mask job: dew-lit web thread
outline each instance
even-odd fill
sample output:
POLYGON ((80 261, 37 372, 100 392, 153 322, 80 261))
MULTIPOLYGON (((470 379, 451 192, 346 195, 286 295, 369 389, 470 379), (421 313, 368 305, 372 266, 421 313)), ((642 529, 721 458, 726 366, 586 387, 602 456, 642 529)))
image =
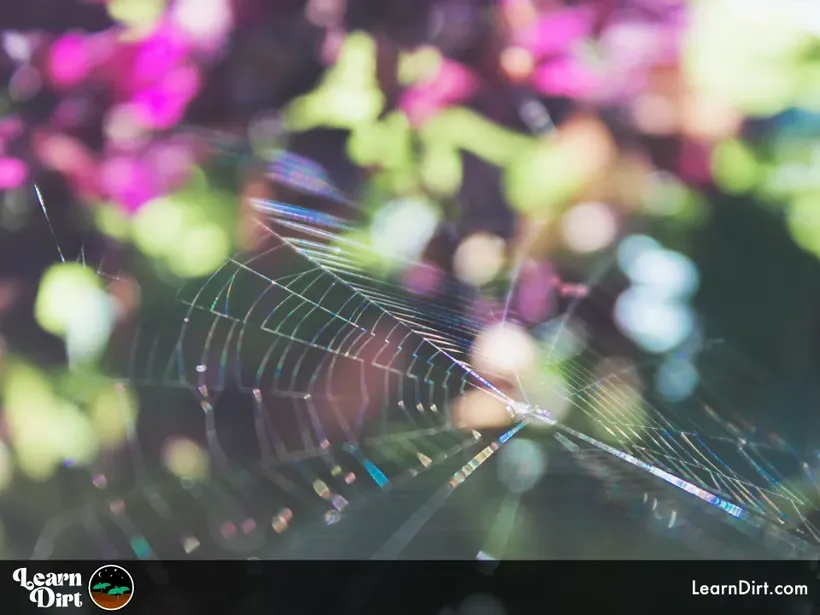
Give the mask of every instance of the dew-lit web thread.
MULTIPOLYGON (((472 388, 509 402, 506 396, 451 354, 461 349, 450 347, 444 339, 423 337, 337 273, 320 265, 272 230, 265 248, 251 256, 231 258, 203 284, 182 290, 177 298, 183 308, 175 336, 139 332, 133 345, 126 386, 159 385, 192 390, 201 405, 208 451, 228 487, 215 480, 188 486, 187 494, 209 509, 221 509, 229 527, 252 522, 234 493, 247 489, 249 478, 234 468, 221 446, 214 409, 222 392, 232 385, 254 398, 257 434, 262 467, 290 464, 297 468, 303 485, 271 474, 266 478, 284 489, 327 502, 327 513, 349 503, 314 471, 300 465, 305 459, 318 458, 330 474, 340 467, 339 457, 352 457, 379 488, 388 488, 392 482, 410 478, 459 451, 467 451, 478 445, 480 434, 465 434, 452 428, 449 401, 472 388), (360 386, 340 394, 321 379, 332 376, 344 362, 364 364, 384 379, 377 381, 360 370, 360 386), (298 432, 285 437, 279 430, 276 402, 285 399, 298 406, 292 417, 298 432), (374 384, 383 397, 378 421, 364 421, 374 384), (369 457, 378 454, 389 457, 398 471, 392 476, 369 457), (287 259, 290 269, 269 276, 265 264, 287 259), (389 447, 395 444, 404 450, 401 456, 389 447), (357 409, 353 417, 344 415, 349 408, 357 409), (401 421, 398 426, 389 424, 388 419, 401 421), (264 344, 251 345, 262 337, 264 344)), ((147 500, 157 515, 177 525, 179 536, 199 542, 171 513, 162 489, 152 482, 137 435, 131 432, 128 441, 139 487, 131 497, 147 500)), ((132 553, 145 560, 157 556, 129 513, 129 497, 112 501, 106 514, 128 539, 132 553)), ((47 556, 50 535, 65 522, 63 517, 47 527, 38 547, 39 556, 47 556)), ((455 476, 466 476, 472 466, 467 464, 455 476)), ((86 516, 86 527, 96 525, 86 516)), ((347 469, 337 473, 347 479, 347 469)))
MULTIPOLYGON (((805 507, 809 499, 775 478, 778 472, 763 452, 776 450, 764 442, 748 442, 737 452, 749 467, 736 471, 715 451, 725 446, 736 447, 737 439, 714 413, 703 412, 703 420, 712 423, 712 430, 702 429, 689 415, 680 426, 668 416, 670 409, 652 405, 642 398, 640 402, 647 414, 647 418, 629 422, 630 408, 622 386, 615 389, 606 386, 609 381, 624 381, 616 374, 588 385, 592 373, 571 362, 563 367, 571 387, 578 387, 570 401, 599 423, 626 448, 625 453, 635 452, 630 461, 648 464, 671 475, 666 480, 682 477, 692 485, 700 485, 711 492, 700 497, 718 494, 723 498, 710 500, 734 516, 742 516, 745 511, 731 502, 736 502, 760 514, 788 523, 793 527, 804 525, 813 538, 819 538, 814 527, 805 520, 801 507, 805 507), (751 470, 754 477, 762 480, 762 484, 751 482, 743 471, 751 470), (644 435, 635 430, 646 430, 644 435)), ((391 283, 365 276, 339 251, 328 252, 324 246, 303 242, 303 249, 309 251, 326 266, 346 272, 348 282, 406 319, 422 334, 430 331, 455 354, 466 355, 473 336, 479 332, 481 323, 465 321, 455 307, 451 310, 439 298, 432 308, 422 300, 395 297, 391 283)), ((679 483, 680 488, 691 489, 679 483)))
MULTIPOLYGON (((113 548, 107 540, 99 522, 99 516, 95 513, 93 504, 89 504, 79 509, 62 511, 47 521, 35 546, 32 556, 36 559, 44 559, 49 557, 55 539, 64 531, 78 524, 82 525, 97 546, 98 552, 109 559, 114 559, 122 554, 113 548)), ((68 253, 63 248, 50 218, 47 205, 39 188, 34 185, 34 191, 55 246, 61 264, 72 263, 93 270, 107 288, 123 280, 119 268, 109 266, 105 253, 94 263, 88 258, 85 242, 81 243, 75 257, 69 258, 68 253)), ((114 515, 114 522, 126 533, 134 534, 134 545, 140 545, 140 536, 127 516, 120 517, 114 515)), ((145 495, 153 500, 158 495, 152 486, 145 486, 145 495)), ((117 390, 122 393, 122 385, 118 385, 117 390)), ((115 509, 116 500, 109 508, 115 509)), ((148 556, 152 555, 149 548, 148 556)))
MULTIPOLYGON (((58 233, 53 224, 49 212, 49 208, 39 187, 35 184, 33 187, 34 194, 47 227, 52 238, 57 255, 61 263, 76 263, 88 268, 92 268, 92 263, 88 262, 86 251, 86 245, 84 241, 80 244, 76 257, 69 258, 58 237, 58 233)), ((120 280, 119 273, 115 271, 110 271, 104 254, 93 267, 95 274, 108 283, 114 282, 120 280)))
MULTIPOLYGON (((322 197, 336 203, 344 204, 354 209, 360 209, 360 205, 336 186, 325 168, 313 160, 284 149, 276 149, 264 155, 265 169, 265 177, 271 182, 303 194, 322 197)), ((202 140, 219 160, 241 161, 261 161, 246 140, 234 134, 199 127, 185 126, 181 132, 202 140)))
MULTIPOLYGON (((722 500, 714 503, 734 516, 742 517, 750 511, 792 529, 802 528, 814 542, 820 542, 818 531, 805 517, 804 512, 813 498, 797 486, 784 484, 786 478, 777 467, 789 463, 797 476, 804 472, 802 464, 793 452, 745 437, 741 446, 737 429, 694 396, 682 411, 648 399, 636 391, 623 373, 616 372, 599 377, 590 369, 596 354, 588 350, 584 355, 562 363, 560 369, 570 392, 565 400, 604 430, 606 439, 619 448, 610 450, 614 454, 624 453, 631 456, 630 462, 651 466, 643 468, 692 493, 691 488, 678 483, 680 479, 705 490, 707 494, 695 494, 708 501, 710 495, 716 495, 722 500)), ((575 435, 591 441, 590 437, 573 431, 575 435)))
POLYGON ((301 156, 285 151, 279 151, 274 154, 267 167, 266 175, 269 180, 279 184, 299 191, 305 194, 320 196, 335 202, 358 208, 356 203, 333 184, 326 171, 322 166, 301 156))
MULTIPOLYGON (((625 450, 615 449, 586 435, 567 429, 577 436, 604 450, 648 471, 739 518, 748 516, 747 510, 731 502, 739 503, 766 518, 787 525, 790 529, 801 528, 813 542, 820 542, 820 534, 802 513, 813 499, 796 486, 785 486, 782 481, 786 478, 764 455, 764 451, 776 452, 798 466, 797 474, 807 474, 811 480, 810 471, 793 450, 774 447, 765 442, 743 439, 743 447, 738 447, 740 431, 694 395, 693 401, 698 407, 679 424, 686 425, 689 431, 680 428, 663 413, 670 413, 677 421, 680 414, 666 405, 658 406, 639 396, 640 406, 649 416, 651 424, 641 416, 630 424, 628 414, 634 414, 634 399, 625 401, 626 389, 633 389, 617 372, 600 378, 578 360, 561 362, 561 372, 573 393, 564 399, 601 425, 625 450), (742 459, 740 472, 751 470, 758 483, 751 482, 732 468, 713 450, 722 446, 737 450, 742 459), (719 429, 714 437, 693 419, 692 414, 698 414, 702 423, 719 429), (666 437, 673 438, 668 430, 675 432, 687 444, 682 447, 679 441, 666 442, 666 437), (635 429, 648 431, 644 439, 658 448, 653 449, 641 439, 635 429), (614 392, 607 385, 612 383, 618 384, 614 392), (774 502, 781 498, 782 509, 774 502), (711 449, 705 442, 714 440, 711 449), (698 489, 697 484, 705 487, 708 491, 698 489), (637 457, 627 454, 636 450, 637 457), (679 475, 690 480, 682 482, 679 475), (622 428, 631 432, 631 437, 622 428)), ((554 356, 558 343, 583 296, 578 296, 558 319, 558 331, 549 345, 546 357, 548 364, 554 356)), ((505 298, 502 318, 505 322, 513 310, 511 302, 529 246, 525 244, 512 272, 511 287, 505 298)), ((587 285, 595 286, 610 267, 605 265, 594 272, 587 285)), ((528 403, 525 388, 517 375, 520 392, 528 403)), ((586 359, 596 354, 587 350, 586 359)))
MULTIPOLYGON (((668 407, 651 403, 641 395, 638 400, 646 415, 646 419, 628 416, 635 411, 630 406, 624 380, 616 373, 595 381, 592 371, 583 367, 580 358, 562 365, 572 394, 569 401, 604 428, 624 450, 618 450, 584 434, 585 439, 707 501, 736 517, 748 515, 746 508, 794 528, 804 526, 813 538, 818 538, 816 531, 802 515, 809 498, 775 479, 776 469, 764 455, 766 449, 774 450, 763 442, 747 442, 748 452, 740 450, 741 460, 733 460, 736 471, 724 459, 732 450, 720 451, 722 447, 737 445, 737 441, 715 413, 702 412, 701 425, 690 416, 682 418, 668 407), (747 472, 757 479, 757 484, 747 477, 747 472), (621 386, 608 387, 613 381, 621 386)), ((287 239, 295 248, 335 274, 347 284, 383 307, 421 336, 428 337, 467 367, 469 350, 475 337, 489 321, 463 316, 471 298, 454 286, 432 300, 412 296, 396 283, 369 275, 349 255, 341 238, 333 233, 333 228, 344 228, 344 224, 335 218, 314 212, 300 212, 294 208, 270 202, 259 202, 257 207, 277 218, 281 226, 319 237, 320 242, 309 238, 287 239)), ((510 312, 506 304, 504 316, 510 312)))
MULTIPOLYGON (((447 401, 471 387, 510 401, 471 369, 465 357, 476 333, 488 323, 462 315, 470 297, 454 291, 432 301, 410 296, 397 284, 370 277, 348 254, 338 232, 346 228, 340 220, 295 207, 266 202, 257 206, 271 216, 271 245, 252 256, 232 258, 204 284, 181 292, 179 298, 186 311, 172 342, 142 335, 135 349, 128 384, 158 383, 194 390, 201 401, 211 457, 226 466, 215 425, 213 403, 228 384, 237 386, 257 399, 257 426, 263 465, 298 464, 301 459, 317 458, 331 470, 337 468, 338 442, 360 438, 360 447, 349 452, 375 483, 388 478, 366 455, 396 456, 394 452, 366 448, 375 443, 399 443, 410 455, 397 463, 406 478, 440 460, 429 448, 432 438, 441 434, 467 449, 475 441, 452 430, 447 401), (338 410, 348 404, 368 403, 367 390, 341 397, 317 387, 317 377, 305 378, 305 374, 332 373, 345 358, 357 360, 368 345, 378 350, 367 362, 388 380, 394 375, 399 381, 399 393, 381 406, 381 432, 361 434, 362 422, 339 420, 338 410), (292 399, 304 406, 296 445, 277 442, 270 398, 292 399), (294 251, 307 258, 292 272, 267 275, 264 264, 294 251), (406 420, 400 433, 388 433, 384 429, 388 406, 406 420), (247 342, 255 337, 265 337, 265 352, 248 361, 255 369, 242 368, 244 358, 254 355, 247 342), (309 348, 322 354, 318 370, 309 372, 305 358, 309 348), (321 435, 334 418, 341 433, 334 443, 321 435), (411 365, 396 370, 398 353, 411 350, 411 365), (242 280, 258 283, 257 292, 239 293, 242 280), (329 401, 329 411, 317 412, 316 400, 329 401), (302 326, 313 315, 323 318, 316 326, 302 326), (360 325, 366 314, 376 319, 370 327, 360 325), (446 392, 439 407, 431 391, 446 392), (187 335, 196 324, 206 335, 187 335), (332 288, 343 291, 341 298, 330 298, 332 288), (387 326, 379 336, 374 333, 379 322, 387 326)), ((764 493, 759 486, 740 486, 739 477, 730 468, 718 472, 696 457, 667 436, 619 443, 620 451, 576 431, 575 435, 631 463, 642 460, 647 471, 662 470, 712 489, 722 484, 741 502, 732 486, 741 493, 764 493)), ((617 374, 595 382, 581 360, 565 361, 562 367, 574 392, 570 401, 611 432, 633 427, 620 412, 628 404, 613 391, 602 389, 607 382, 620 380, 617 374)), ((188 490, 204 506, 217 507, 242 524, 249 520, 237 498, 216 480, 188 490)), ((126 501, 111 502, 111 515, 139 558, 154 557, 153 551, 127 512, 126 501)), ((334 493, 323 480, 317 485, 317 470, 300 468, 302 479, 301 494, 333 503, 334 493)), ((687 436, 656 408, 651 408, 649 424, 654 435, 664 430, 687 436)), ((147 498, 155 509, 167 508, 163 495, 144 475, 144 482, 135 497, 147 498)), ((234 493, 247 487, 247 477, 232 470, 224 473, 234 493)), ((139 443, 131 439, 132 452, 139 463, 139 443)), ((65 516, 51 526, 51 532, 65 521, 65 516)), ((190 539, 185 527, 179 527, 179 532, 190 539)), ((659 476, 687 491, 686 486, 659 476)), ((707 458, 718 457, 709 448, 707 458)))
MULTIPOLYGON (((469 309, 476 306, 476 297, 464 286, 449 280, 446 287, 435 292, 435 300, 413 295, 397 280, 375 276, 364 269, 352 255, 353 251, 371 251, 371 249, 343 236, 338 232, 352 229, 345 222, 335 217, 284 204, 267 201, 256 201, 257 209, 270 215, 275 220, 277 231, 291 247, 348 287, 434 347, 491 391, 500 401, 509 402, 510 398, 478 374, 468 361, 474 339, 490 322, 495 315, 469 309)), ((402 264, 425 267, 429 265, 405 262, 402 264)))
MULTIPOLYGON (((773 478, 774 467, 764 456, 765 442, 746 444, 759 463, 747 451, 741 451, 742 461, 732 460, 740 469, 732 469, 724 459, 728 455, 719 448, 737 443, 715 414, 705 413, 701 422, 710 427, 704 428, 690 417, 683 420, 669 408, 653 404, 641 396, 638 400, 646 415, 645 419, 629 416, 631 410, 624 380, 616 373, 596 381, 589 369, 584 368, 580 359, 563 364, 567 382, 574 392, 568 400, 604 428, 623 450, 616 449, 586 435, 581 437, 638 466, 740 518, 748 515, 746 508, 794 528, 803 525, 812 538, 817 538, 816 531, 806 520, 801 509, 810 499, 773 478), (756 484, 744 475, 750 470, 755 479, 763 479, 756 484), (614 380, 620 387, 607 387, 614 380), (773 472, 765 472, 764 465, 769 466, 773 472)), ((431 300, 410 295, 396 283, 368 275, 350 256, 343 241, 333 233, 333 228, 344 228, 339 220, 315 212, 307 213, 275 203, 258 203, 258 208, 278 218, 281 226, 319 237, 321 241, 305 238, 288 239, 295 248, 334 273, 351 286, 388 310, 420 335, 429 337, 466 365, 471 343, 487 322, 464 317, 464 308, 469 299, 455 287, 431 300)), ((509 304, 505 304, 504 318, 509 314, 509 304)))

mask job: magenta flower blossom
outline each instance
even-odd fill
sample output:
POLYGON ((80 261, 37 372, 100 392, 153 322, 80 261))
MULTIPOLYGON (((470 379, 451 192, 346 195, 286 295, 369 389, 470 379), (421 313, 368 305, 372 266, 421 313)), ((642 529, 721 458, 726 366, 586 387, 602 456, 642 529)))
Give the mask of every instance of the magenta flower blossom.
POLYGON ((129 212, 134 212, 142 205, 162 194, 162 190, 153 171, 148 164, 136 158, 123 156, 108 159, 103 164, 100 170, 101 188, 105 194, 129 212))
POLYGON ((534 87, 545 95, 600 102, 609 102, 628 99, 645 87, 651 69, 659 65, 670 64, 677 60, 683 23, 679 13, 671 13, 662 19, 645 18, 640 11, 621 11, 613 14, 596 35, 599 16, 593 7, 585 6, 559 10, 545 15, 532 26, 513 35, 513 44, 528 50, 533 55, 536 65, 531 80, 534 87))
POLYGON ((578 41, 591 36, 594 28, 595 11, 590 7, 564 9, 546 14, 532 26, 524 30, 514 33, 513 43, 527 49, 532 53, 536 61, 543 61, 547 59, 565 55, 578 41))
POLYGON ((24 126, 19 117, 10 116, 5 118, 0 118, 0 191, 13 189, 22 185, 28 178, 28 167, 24 161, 7 155, 9 145, 23 133, 24 126))
POLYGON ((462 102, 470 97, 477 90, 478 82, 474 74, 464 66, 454 61, 444 60, 435 77, 428 81, 411 86, 403 93, 399 105, 400 109, 407 115, 413 125, 418 126, 444 108, 462 102))
MULTIPOLYGON (((178 143, 156 133, 172 129, 182 121, 190 103, 199 92, 201 85, 200 62, 210 60, 210 52, 195 40, 197 33, 183 31, 169 13, 152 32, 138 40, 125 40, 119 27, 95 34, 70 33, 57 38, 47 48, 44 68, 49 84, 58 92, 68 93, 57 105, 46 126, 36 132, 31 143, 33 153, 42 165, 63 174, 75 190, 89 198, 113 200, 131 213, 146 202, 185 183, 194 163, 193 156, 185 153, 178 143), (71 135, 75 128, 102 119, 106 140, 101 152, 94 154, 71 135)), ((3 159, 0 181, 7 185, 24 181, 20 166, 15 159, 3 159)), ((0 157, 3 153, 4 125, 0 123, 0 157)), ((205 32, 218 38, 221 29, 205 32)))
POLYGON ((77 86, 87 78, 92 68, 92 63, 85 37, 78 34, 68 34, 56 40, 51 46, 49 50, 47 71, 52 85, 58 89, 69 89, 77 86))
POLYGON ((170 71, 184 63, 188 59, 189 47, 184 37, 169 23, 162 23, 152 34, 128 47, 124 52, 130 55, 130 63, 128 77, 134 89, 138 90, 161 81, 170 71))
POLYGON ((539 91, 547 95, 574 98, 586 98, 596 89, 597 75, 579 56, 580 46, 593 35, 595 12, 589 7, 565 9, 546 14, 533 25, 513 35, 513 44, 527 50, 531 53, 536 64, 532 77, 532 84, 539 91))
POLYGON ((134 212, 147 202, 163 195, 171 193, 183 187, 189 178, 191 169, 199 162, 192 141, 182 136, 175 136, 153 142, 143 147, 127 152, 117 152, 115 148, 110 150, 99 170, 100 183, 99 190, 105 198, 113 200, 121 205, 129 212, 134 212))
POLYGON ((170 71, 163 76, 161 80, 137 93, 133 99, 133 107, 137 115, 138 120, 143 126, 153 129, 159 130, 171 128, 181 121, 188 106, 198 92, 201 84, 198 71, 193 66, 180 66, 170 71))
POLYGON ((170 192, 180 188, 187 182, 191 168, 199 161, 196 156, 195 145, 191 140, 180 137, 173 138, 153 143, 148 147, 144 154, 143 159, 155 175, 155 178, 163 192, 170 192))
POLYGON ((69 33, 58 38, 49 45, 46 55, 45 72, 50 85, 58 91, 63 91, 77 88, 87 82, 98 68, 109 60, 117 45, 117 30, 113 30, 95 34, 89 34, 69 33))
POLYGON ((28 169, 26 165, 23 161, 16 158, 6 157, 0 157, 0 190, 8 190, 16 188, 24 184, 28 177, 28 169))

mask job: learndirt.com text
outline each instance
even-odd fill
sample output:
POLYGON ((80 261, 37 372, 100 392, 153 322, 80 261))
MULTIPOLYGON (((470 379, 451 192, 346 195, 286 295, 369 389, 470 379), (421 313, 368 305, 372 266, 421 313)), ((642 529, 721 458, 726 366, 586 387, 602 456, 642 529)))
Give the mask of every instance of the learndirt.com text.
POLYGON ((703 584, 693 579, 692 584, 692 595, 715 596, 729 596, 733 595, 742 596, 808 596, 808 585, 774 585, 767 582, 759 582, 743 580, 730 584, 703 584))

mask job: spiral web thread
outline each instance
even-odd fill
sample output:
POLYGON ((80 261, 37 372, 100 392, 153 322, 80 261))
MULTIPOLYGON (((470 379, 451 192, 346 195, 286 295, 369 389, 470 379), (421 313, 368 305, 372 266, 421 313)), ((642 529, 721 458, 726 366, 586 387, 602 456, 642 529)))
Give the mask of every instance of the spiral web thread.
POLYGON ((80 525, 106 556, 154 559, 160 542, 175 543, 189 556, 214 557, 205 547, 202 533, 209 533, 222 548, 234 553, 259 554, 288 527, 304 519, 321 519, 329 526, 371 503, 380 494, 441 467, 452 467, 444 486, 445 497, 522 428, 544 423, 558 427, 566 441, 619 457, 743 521, 766 522, 798 533, 802 538, 789 538, 793 554, 803 557, 820 535, 804 516, 811 496, 786 482, 778 467, 786 453, 764 442, 745 441, 739 446, 735 428, 710 409, 700 406, 685 415, 641 398, 642 416, 635 416, 629 382, 617 372, 596 377, 593 351, 560 363, 567 383, 566 401, 606 432, 617 448, 579 431, 556 423, 549 411, 516 401, 476 372, 468 362, 473 339, 488 323, 469 309, 474 296, 454 283, 433 299, 410 294, 397 282, 373 277, 351 255, 366 248, 342 237, 348 225, 332 216, 276 202, 258 201, 255 208, 267 216, 265 244, 252 254, 231 258, 203 284, 179 291, 174 334, 140 331, 135 339, 123 388, 177 388, 196 399, 200 414, 202 443, 209 453, 215 479, 171 489, 155 480, 144 436, 135 429, 129 436, 128 456, 134 471, 134 490, 127 496, 56 516, 45 526, 33 556, 51 557, 63 532, 80 525), (480 433, 461 430, 453 423, 452 401, 471 390, 503 402, 518 424, 493 442, 480 433), (224 421, 232 421, 230 389, 251 400, 253 441, 234 443, 226 451, 224 421), (206 513, 200 521, 177 518, 174 509, 194 503, 206 513), (144 524, 133 508, 140 506, 163 523, 144 524))

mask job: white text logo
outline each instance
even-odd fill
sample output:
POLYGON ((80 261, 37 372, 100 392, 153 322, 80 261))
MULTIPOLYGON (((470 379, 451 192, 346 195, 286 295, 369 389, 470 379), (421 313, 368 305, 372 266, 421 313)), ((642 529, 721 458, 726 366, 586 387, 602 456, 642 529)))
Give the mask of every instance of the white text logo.
POLYGON ((71 606, 77 607, 82 606, 82 596, 80 591, 72 592, 67 592, 62 588, 82 588, 81 573, 36 573, 30 576, 27 568, 23 567, 14 571, 13 580, 30 593, 30 600, 39 608, 63 608, 71 606))

